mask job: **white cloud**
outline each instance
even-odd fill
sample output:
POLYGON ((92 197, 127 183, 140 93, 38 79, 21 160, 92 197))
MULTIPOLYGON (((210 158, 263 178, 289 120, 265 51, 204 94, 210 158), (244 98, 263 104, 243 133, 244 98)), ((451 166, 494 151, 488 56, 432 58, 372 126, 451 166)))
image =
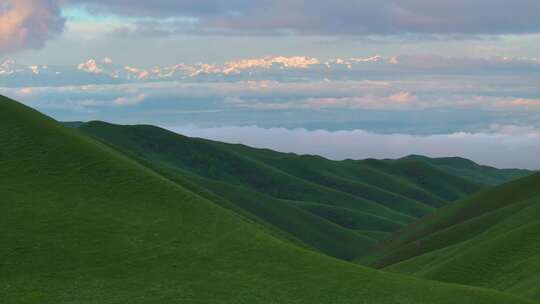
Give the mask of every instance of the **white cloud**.
POLYGON ((531 99, 519 98, 510 102, 511 105, 516 106, 529 106, 540 107, 540 99, 531 99))
POLYGON ((412 102, 416 100, 417 99, 416 96, 412 95, 412 93, 402 91, 404 92, 399 92, 388 97, 389 100, 396 103, 401 104, 407 104, 412 102))
MULTIPOLYGON (((520 79, 501 79, 485 84, 475 78, 466 79, 436 78, 427 80, 408 80, 380 81, 358 80, 284 82, 264 80, 257 81, 217 82, 163 82, 118 84, 46 87, 31 87, 36 94, 54 95, 59 94, 64 98, 83 95, 85 99, 108 100, 120 105, 135 105, 145 100, 166 99, 180 104, 182 100, 207 99, 220 103, 221 107, 261 110, 280 110, 295 109, 304 110, 337 109, 417 110, 424 109, 485 109, 503 111, 510 109, 518 111, 540 110, 540 99, 517 97, 522 94, 532 95, 538 92, 538 84, 523 83, 520 79)), ((94 59, 80 67, 97 72, 101 70, 94 59)), ((144 70, 130 70, 135 77, 145 77, 144 70)), ((17 89, 4 88, 0 90, 9 94, 16 95, 17 89)))
POLYGON ((132 106, 137 105, 141 103, 146 99, 146 95, 144 94, 139 94, 135 96, 122 97, 116 98, 113 103, 119 106, 132 106))
POLYGON ((98 67, 95 59, 89 59, 89 60, 85 62, 78 65, 77 68, 79 70, 89 72, 89 73, 100 74, 103 70, 102 68, 98 67))
MULTIPOLYGON (((276 102, 270 102, 251 97, 245 98, 236 98, 234 103, 228 102, 234 106, 242 108, 267 109, 327 109, 331 108, 338 109, 406 109, 438 107, 447 105, 450 101, 438 102, 428 102, 421 100, 411 93, 403 91, 388 95, 383 92, 379 92, 378 88, 369 93, 370 89, 364 88, 364 91, 350 91, 349 93, 339 92, 342 94, 349 94, 353 96, 339 96, 317 97, 298 98, 280 102, 278 97, 276 102)), ((279 87, 270 90, 275 93, 280 91, 279 87)), ((297 92, 305 92, 300 90, 297 92)), ((315 91, 311 91, 316 95, 315 91)))
POLYGON ((26 96, 35 94, 35 92, 33 88, 29 87, 27 87, 19 89, 15 92, 16 96, 26 96))

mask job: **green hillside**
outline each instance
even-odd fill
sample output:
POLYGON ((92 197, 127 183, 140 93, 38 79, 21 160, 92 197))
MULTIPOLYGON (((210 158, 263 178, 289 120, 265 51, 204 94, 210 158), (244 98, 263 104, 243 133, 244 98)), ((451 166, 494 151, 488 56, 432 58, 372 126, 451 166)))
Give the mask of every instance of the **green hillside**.
POLYGON ((269 224, 314 248, 330 255, 344 259, 352 259, 362 255, 380 239, 451 201, 479 190, 485 186, 446 173, 420 162, 400 163, 395 165, 382 161, 332 161, 316 156, 302 156, 187 137, 153 126, 123 126, 100 122, 91 122, 81 125, 79 129, 143 163, 173 180, 180 180, 180 184, 191 189, 185 180, 213 193, 217 197, 226 198, 229 203, 250 214, 263 224, 269 224))
POLYGON ((423 162, 413 161, 394 161, 364 160, 363 164, 387 173, 409 179, 415 184, 437 195, 446 201, 453 201, 473 193, 482 188, 482 183, 467 180, 447 173, 423 162))
POLYGON ((0 97, 0 254, 0 287, 2 303, 199 303, 354 303, 529 303, 524 300, 490 290, 426 281, 380 272, 330 258, 273 237, 246 219, 222 208, 123 155, 22 105, 0 97))
POLYGON ((404 229, 382 243, 369 255, 361 259, 362 262, 392 271, 416 275, 420 277, 456 283, 493 288, 540 300, 540 174, 535 174, 472 196, 441 209, 424 219, 404 229))
POLYGON ((470 160, 458 157, 433 158, 417 155, 410 155, 399 160, 402 161, 421 161, 448 173, 454 175, 489 185, 499 185, 520 178, 525 177, 533 173, 532 171, 519 169, 501 169, 480 165, 470 160))

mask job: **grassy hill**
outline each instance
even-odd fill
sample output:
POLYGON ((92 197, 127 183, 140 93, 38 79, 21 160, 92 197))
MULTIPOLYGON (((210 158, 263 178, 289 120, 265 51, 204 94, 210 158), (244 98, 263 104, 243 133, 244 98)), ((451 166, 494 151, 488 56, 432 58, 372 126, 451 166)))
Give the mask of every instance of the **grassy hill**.
POLYGON ((264 224, 269 224, 314 248, 330 255, 344 259, 353 259, 363 254, 380 239, 451 201, 479 190, 485 186, 446 173, 421 162, 402 162, 395 164, 384 161, 331 161, 321 157, 281 153, 264 149, 256 149, 241 145, 234 145, 183 136, 154 126, 124 126, 95 121, 78 126, 81 131, 110 145, 116 149, 136 159, 173 180, 180 180, 180 184, 189 188, 186 180, 228 201, 228 205, 237 205, 232 209, 245 211, 264 224))
POLYGON ((493 288, 540 300, 540 174, 535 174, 474 195, 438 210, 432 215, 400 231, 382 243, 369 255, 360 259, 363 263, 393 271, 441 281, 493 288))
POLYGON ((528 170, 516 169, 501 169, 480 165, 470 160, 459 157, 433 158, 417 155, 410 155, 399 160, 402 161, 419 161, 424 162, 432 166, 451 174, 489 185, 497 185, 512 181, 513 180, 531 175, 533 172, 528 170))
POLYGON ((530 303, 525 300, 491 290, 426 281, 372 270, 324 256, 273 236, 248 219, 215 204, 120 153, 13 101, 0 97, 0 264, 0 287, 2 303, 84 303, 316 303, 489 303, 530 303))

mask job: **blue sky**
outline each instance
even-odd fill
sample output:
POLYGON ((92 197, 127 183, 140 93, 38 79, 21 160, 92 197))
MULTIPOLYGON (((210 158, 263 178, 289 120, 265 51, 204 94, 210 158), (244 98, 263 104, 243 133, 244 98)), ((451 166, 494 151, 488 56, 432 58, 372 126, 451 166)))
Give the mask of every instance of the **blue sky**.
POLYGON ((0 7, 0 92, 34 107, 60 120, 104 120, 121 123, 151 123, 192 135, 302 153, 316 153, 332 158, 397 157, 412 153, 440 156, 465 156, 481 163, 507 167, 540 168, 540 80, 540 2, 533 0, 440 0, 436 1, 414 0, 343 0, 333 1, 267 0, 261 1, 173 0, 2 0, 0 7))

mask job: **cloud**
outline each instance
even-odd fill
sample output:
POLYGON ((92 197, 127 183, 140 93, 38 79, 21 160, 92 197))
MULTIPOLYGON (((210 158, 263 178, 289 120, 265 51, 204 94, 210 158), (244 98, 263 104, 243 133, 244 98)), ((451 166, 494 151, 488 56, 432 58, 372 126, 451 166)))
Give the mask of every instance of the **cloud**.
POLYGON ((141 103, 146 99, 146 95, 144 94, 138 94, 140 95, 124 97, 119 97, 114 100, 114 104, 118 105, 119 106, 132 106, 137 105, 141 103))
POLYGON ((57 0, 0 0, 0 54, 9 53, 29 48, 39 48, 43 46, 45 41, 63 32, 64 20, 61 16, 60 8, 57 0))
POLYGON ((409 92, 399 92, 388 97, 389 100, 396 103, 401 104, 407 104, 412 102, 416 100, 417 98, 409 92))
POLYGON ((25 87, 25 88, 18 89, 15 94, 17 95, 15 96, 27 96, 35 94, 35 92, 33 88, 29 87, 25 87))
POLYGON ((518 106, 525 106, 536 107, 540 107, 540 99, 532 99, 518 98, 520 99, 516 99, 510 102, 511 105, 518 106))
MULTIPOLYGON (((186 100, 198 100, 211 101, 214 108, 226 108, 234 110, 252 110, 257 111, 280 110, 359 110, 363 109, 380 110, 403 110, 454 109, 529 112, 540 110, 538 76, 525 80, 521 77, 502 76, 487 77, 467 76, 459 77, 434 75, 428 79, 406 79, 379 81, 360 80, 284 81, 273 80, 213 82, 170 81, 115 84, 105 84, 43 87, 35 86, 12 88, 0 88, 0 92, 22 98, 20 89, 33 92, 32 97, 58 101, 67 98, 71 100, 91 99, 104 101, 102 106, 115 105, 135 105, 146 101, 145 106, 150 107, 158 101, 169 100, 159 106, 182 106, 186 100)), ((145 76, 137 69, 136 77, 145 76)))
POLYGON ((496 126, 489 131, 476 133, 460 132, 435 135, 379 134, 361 130, 341 131, 332 132, 324 130, 315 130, 275 128, 264 129, 256 126, 244 127, 194 128, 174 128, 173 131, 189 136, 200 137, 232 143, 240 143, 260 148, 267 148, 285 152, 292 152, 300 154, 315 154, 338 160, 346 159, 383 158, 398 158, 411 154, 420 154, 435 157, 460 156, 471 159, 480 163, 505 168, 519 168, 540 169, 540 130, 538 129, 507 125, 508 126, 496 126))
POLYGON ((278 127, 338 130, 362 129, 382 133, 396 132, 418 134, 451 133, 460 131, 477 132, 487 129, 491 124, 531 126, 540 129, 540 106, 532 106, 539 97, 539 78, 514 75, 459 76, 433 75, 421 77, 405 77, 400 75, 399 79, 356 80, 288 81, 283 82, 278 80, 211 82, 197 81, 145 82, 119 84, 0 88, 0 94, 11 96, 60 120, 79 120, 84 121, 98 119, 124 123, 142 123, 179 126, 193 124, 198 126, 255 125, 267 127, 278 127))
POLYGON ((536 33, 540 31, 540 19, 538 15, 540 4, 537 0, 473 0, 436 1, 414 0, 315 0, 311 1, 297 0, 274 0, 260 1, 238 0, 225 1, 215 0, 159 0, 155 1, 137 0, 69 0, 69 3, 86 5, 89 10, 99 13, 105 12, 134 17, 140 17, 139 27, 148 33, 194 31, 199 33, 234 34, 293 33, 312 35, 373 35, 385 35, 414 33, 423 34, 493 34, 516 33, 536 33))
POLYGON ((89 60, 85 62, 78 65, 77 68, 78 70, 85 71, 89 73, 100 74, 103 70, 102 68, 98 67, 97 63, 95 59, 89 59, 89 60))
POLYGON ((417 97, 408 92, 399 92, 388 96, 384 96, 369 94, 362 94, 357 96, 337 97, 314 97, 295 99, 284 102, 276 103, 270 103, 264 100, 260 101, 254 98, 245 100, 239 99, 232 105, 239 107, 261 109, 323 109, 335 108, 340 109, 405 109, 409 106, 415 106, 410 103, 417 101, 417 97))

